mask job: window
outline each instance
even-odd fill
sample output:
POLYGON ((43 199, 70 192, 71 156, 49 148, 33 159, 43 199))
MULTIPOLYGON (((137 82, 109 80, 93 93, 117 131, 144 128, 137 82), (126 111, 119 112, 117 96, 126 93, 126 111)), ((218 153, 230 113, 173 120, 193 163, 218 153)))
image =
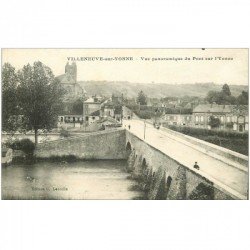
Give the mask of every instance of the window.
POLYGON ((220 119, 223 124, 224 121, 224 117, 222 116, 221 115, 220 119))
POLYGON ((229 118, 232 118, 228 116, 227 118, 227 122, 230 122, 232 120, 229 118))
POLYGON ((195 121, 198 122, 199 121, 199 117, 197 116, 195 116, 195 121))
POLYGON ((204 122, 204 117, 202 115, 200 118, 201 122, 204 122))

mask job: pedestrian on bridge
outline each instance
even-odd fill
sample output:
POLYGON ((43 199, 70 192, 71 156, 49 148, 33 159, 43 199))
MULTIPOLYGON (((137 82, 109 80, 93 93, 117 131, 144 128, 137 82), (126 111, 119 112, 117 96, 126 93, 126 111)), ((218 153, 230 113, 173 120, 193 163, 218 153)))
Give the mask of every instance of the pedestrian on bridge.
POLYGON ((196 161, 193 167, 198 170, 201 168, 199 166, 196 161))
POLYGON ((130 129, 130 127, 132 126, 128 125, 129 131, 130 129))

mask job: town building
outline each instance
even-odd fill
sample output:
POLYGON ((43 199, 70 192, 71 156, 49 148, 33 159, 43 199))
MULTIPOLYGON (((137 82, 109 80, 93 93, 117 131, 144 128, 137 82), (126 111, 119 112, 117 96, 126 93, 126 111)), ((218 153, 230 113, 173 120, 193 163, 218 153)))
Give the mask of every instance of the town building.
POLYGON ((60 128, 70 128, 74 127, 79 128, 82 126, 83 122, 83 117, 84 116, 75 114, 67 115, 69 114, 62 115, 62 114, 58 116, 58 122, 57 127, 60 128))
POLYGON ((100 110, 97 110, 89 114, 88 119, 88 123, 91 124, 95 122, 100 120, 100 110))
POLYGON ((220 120, 220 123, 219 128, 222 129, 228 129, 241 132, 248 131, 248 107, 244 105, 239 106, 233 105, 228 105, 208 104, 201 104, 194 108, 193 112, 193 116, 194 126, 204 128, 211 129, 210 123, 211 116, 220 120))
POLYGON ((193 109, 192 113, 188 114, 173 114, 165 113, 161 118, 161 123, 166 125, 187 126, 200 128, 211 129, 210 121, 212 116, 215 118, 219 119, 219 124, 217 129, 224 129, 236 131, 241 132, 248 131, 248 106, 244 105, 236 106, 238 105, 229 105, 207 104, 200 104, 193 109))
POLYGON ((165 114, 164 116, 163 114, 162 120, 161 122, 167 125, 171 125, 186 126, 192 126, 193 122, 193 118, 192 114, 165 114))
POLYGON ((116 121, 121 122, 122 122, 122 106, 120 102, 121 101, 115 101, 112 95, 112 101, 107 101, 102 104, 101 111, 101 117, 111 117, 115 119, 116 121))
MULTIPOLYGON (((85 101, 83 103, 83 114, 84 120, 85 122, 89 122, 89 117, 92 123, 93 120, 93 117, 97 117, 96 116, 97 113, 94 112, 99 111, 99 116, 100 114, 101 106, 102 102, 98 99, 94 97, 90 97, 85 101)), ((94 120, 96 119, 94 118, 94 120)))

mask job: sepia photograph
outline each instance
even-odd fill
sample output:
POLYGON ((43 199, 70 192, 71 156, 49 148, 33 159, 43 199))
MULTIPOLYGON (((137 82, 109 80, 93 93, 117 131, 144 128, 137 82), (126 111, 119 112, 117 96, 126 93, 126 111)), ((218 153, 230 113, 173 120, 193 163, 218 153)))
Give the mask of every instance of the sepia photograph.
POLYGON ((210 48, 184 49, 64 49, 6 49, 2 50, 2 64, 1 68, 2 80, 2 120, 1 143, 2 148, 1 167, 1 200, 249 200, 248 179, 248 130, 249 126, 248 103, 248 49, 214 49, 210 48))

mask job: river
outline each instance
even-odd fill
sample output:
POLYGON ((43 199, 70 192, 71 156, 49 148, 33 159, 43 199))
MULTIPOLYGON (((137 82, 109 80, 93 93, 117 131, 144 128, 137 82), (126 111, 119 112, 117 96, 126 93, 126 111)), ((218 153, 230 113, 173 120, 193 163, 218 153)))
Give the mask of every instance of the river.
POLYGON ((122 160, 97 160, 95 161, 85 161, 70 163, 60 163, 40 162, 33 165, 17 165, 2 167, 2 199, 71 199, 136 199, 141 196, 141 193, 137 191, 131 191, 136 183, 128 178, 129 174, 125 170, 127 162, 122 160))

